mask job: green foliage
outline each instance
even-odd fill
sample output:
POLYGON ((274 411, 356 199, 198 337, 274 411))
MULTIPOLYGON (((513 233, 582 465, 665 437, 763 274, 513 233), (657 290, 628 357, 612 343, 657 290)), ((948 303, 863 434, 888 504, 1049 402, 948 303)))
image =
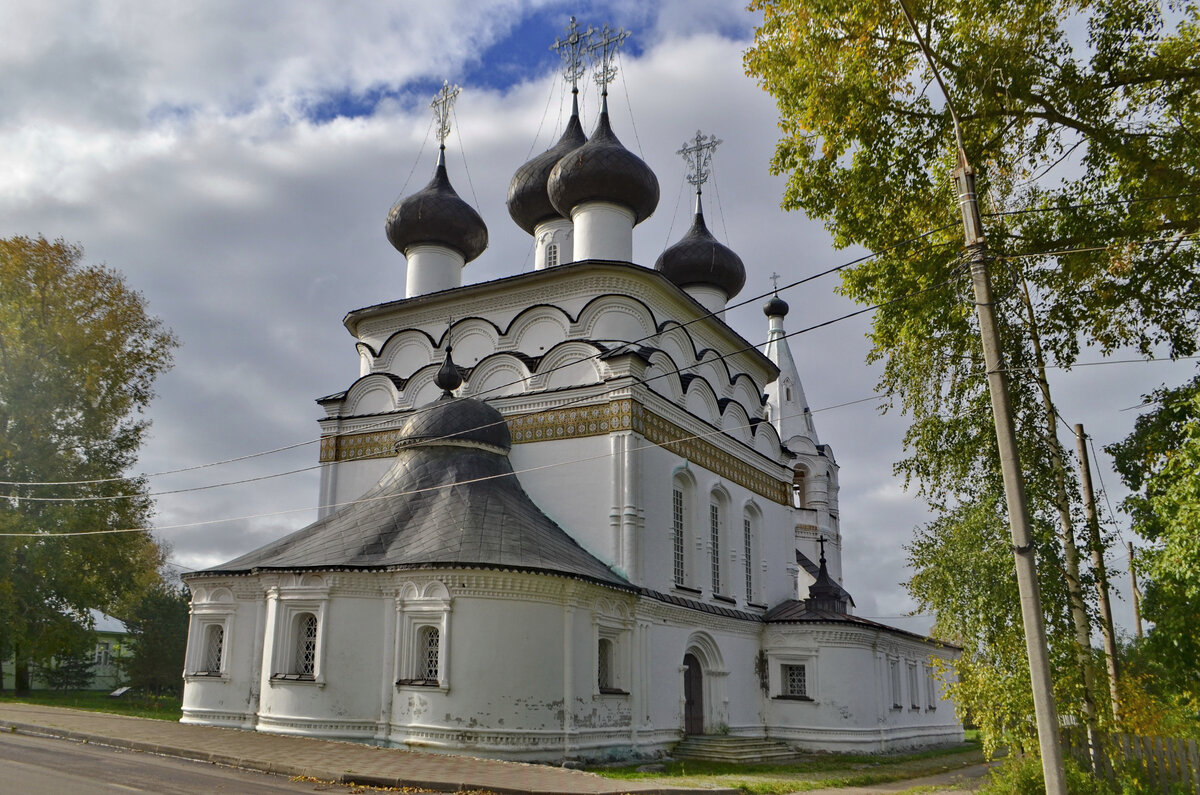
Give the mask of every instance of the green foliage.
POLYGON ((177 589, 163 584, 147 591, 132 608, 126 621, 133 653, 120 661, 123 672, 131 685, 155 694, 177 691, 181 680, 186 650, 190 595, 185 588, 177 589))
POLYGON ((0 703, 10 702, 35 704, 174 721, 178 721, 181 716, 181 700, 179 696, 157 696, 139 693, 127 693, 119 698, 110 697, 107 692, 87 691, 38 691, 18 696, 0 694, 0 703))
POLYGON ((1200 376, 1179 387, 1159 390, 1146 397, 1154 408, 1138 418, 1132 433, 1124 441, 1108 446, 1117 470, 1132 493, 1121 505, 1131 518, 1131 528, 1147 542, 1135 561, 1143 587, 1142 613, 1154 625, 1146 637, 1131 650, 1130 666, 1151 678, 1146 689, 1162 702, 1178 706, 1194 717, 1200 713, 1200 636, 1196 631, 1196 617, 1200 615, 1200 376))
POLYGON ((37 666, 37 675, 54 691, 86 689, 91 683, 95 661, 92 651, 88 648, 75 653, 60 654, 50 661, 37 666))
MULTIPOLYGON (((1010 757, 990 773, 983 786, 976 791, 981 795, 1042 795, 1046 792, 1040 758, 1027 755, 1010 757)), ((1066 782, 1068 795, 1117 795, 1122 790, 1113 788, 1103 781, 1092 776, 1081 768, 1074 759, 1066 758, 1065 763, 1066 782)))
MULTIPOLYGON (((1052 538, 1063 511, 1070 517, 1077 489, 1065 469, 1045 367, 1074 365, 1086 346, 1105 354, 1129 345, 1147 355, 1160 347, 1177 356, 1196 352, 1200 319, 1200 250, 1192 245, 1200 224, 1200 55, 1200 4, 1132 0, 1025 2, 1014 0, 909 0, 960 119, 964 152, 976 171, 996 286, 995 301, 1031 515, 1060 712, 1080 715, 1081 686, 1071 647, 1061 550, 1052 538)), ((1032 735, 1032 707, 989 397, 970 286, 958 258, 963 233, 949 175, 958 162, 951 117, 910 27, 895 0, 752 0, 764 18, 744 63, 779 105, 781 133, 771 170, 788 178, 782 205, 824 219, 839 246, 863 245, 878 255, 845 272, 841 291, 861 303, 884 305, 874 313, 871 359, 884 365, 879 389, 912 418, 897 471, 926 498, 940 518, 918 532, 909 553, 916 573, 909 586, 922 608, 938 613, 935 633, 965 647, 948 683, 990 750, 1007 741, 1026 748, 1032 735)))
POLYGON ((17 238, 0 241, 0 480, 7 483, 99 481, 77 486, 0 486, 9 498, 0 502, 0 533, 39 533, 40 537, 0 537, 0 646, 15 655, 19 675, 25 660, 45 661, 67 649, 66 643, 92 607, 119 616, 122 603, 157 580, 163 553, 147 531, 51 538, 57 534, 144 527, 152 511, 144 482, 135 478, 116 480, 133 464, 148 423, 139 415, 151 398, 154 378, 169 366, 176 339, 146 309, 145 300, 112 269, 82 264, 82 249, 56 240, 17 238), (36 502, 28 497, 112 497, 88 502, 36 502))

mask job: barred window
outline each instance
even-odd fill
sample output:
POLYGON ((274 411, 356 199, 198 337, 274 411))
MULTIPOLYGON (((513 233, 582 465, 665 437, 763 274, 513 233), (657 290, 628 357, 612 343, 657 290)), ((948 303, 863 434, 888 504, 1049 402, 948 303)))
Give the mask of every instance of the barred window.
POLYGON ((808 698, 806 665, 801 664, 782 665, 782 673, 783 695, 787 696, 808 698))
POLYGON ((683 493, 680 489, 674 488, 672 496, 673 518, 672 532, 673 554, 673 569, 674 583, 681 586, 685 584, 685 577, 684 554, 685 550, 684 539, 684 506, 683 493))
POLYGON ((298 674, 303 677, 313 677, 315 673, 316 652, 317 648, 318 620, 313 613, 300 613, 297 617, 297 630, 294 666, 294 673, 298 674))
POLYGON ((425 680, 435 681, 439 680, 440 630, 434 626, 421 627, 419 648, 420 652, 420 674, 425 680))
POLYGON ((712 594, 717 594, 721 593, 721 575, 720 556, 721 552, 720 535, 720 507, 713 502, 710 506, 711 563, 712 594))
POLYGON ((613 644, 610 638, 601 638, 598 643, 598 662, 597 673, 598 687, 601 692, 613 689, 613 644))
POLYGON ((892 702, 892 706, 897 709, 901 707, 900 680, 899 659, 891 659, 889 662, 890 682, 892 702))
POLYGON ((743 522, 744 528, 744 545, 746 602, 752 602, 754 598, 753 589, 753 563, 752 540, 752 525, 750 517, 745 517, 743 522))
POLYGON ((218 623, 207 626, 204 649, 204 655, 201 670, 210 673, 216 673, 221 671, 221 666, 223 653, 224 627, 218 623))

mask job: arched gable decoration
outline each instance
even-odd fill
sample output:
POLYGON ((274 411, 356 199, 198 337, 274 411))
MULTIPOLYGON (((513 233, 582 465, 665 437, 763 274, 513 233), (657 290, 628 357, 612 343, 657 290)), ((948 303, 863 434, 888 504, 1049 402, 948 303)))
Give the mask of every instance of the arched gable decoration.
POLYGON ((582 310, 576 323, 576 332, 593 339, 616 340, 628 342, 645 339, 654 335, 657 330, 652 310, 643 302, 630 296, 613 294, 605 294, 592 299, 582 310))

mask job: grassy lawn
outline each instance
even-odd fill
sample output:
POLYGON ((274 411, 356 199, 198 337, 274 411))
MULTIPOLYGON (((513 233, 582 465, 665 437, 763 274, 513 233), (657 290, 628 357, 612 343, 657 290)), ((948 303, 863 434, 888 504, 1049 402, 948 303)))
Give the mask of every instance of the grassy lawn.
POLYGON ((0 697, 0 703, 24 703, 71 708, 174 721, 181 717, 181 699, 177 696, 157 696, 129 693, 119 698, 111 698, 106 691, 36 691, 28 695, 17 696, 6 690, 0 697))
POLYGON ((907 754, 869 755, 829 754, 807 755, 793 763, 755 765, 682 761, 666 763, 665 772, 639 773, 636 769, 640 764, 611 768, 594 768, 590 771, 609 778, 629 779, 675 786, 717 787, 738 788, 748 793, 786 793, 831 787, 865 786, 937 774, 981 763, 983 759, 978 743, 968 742, 956 746, 907 754))

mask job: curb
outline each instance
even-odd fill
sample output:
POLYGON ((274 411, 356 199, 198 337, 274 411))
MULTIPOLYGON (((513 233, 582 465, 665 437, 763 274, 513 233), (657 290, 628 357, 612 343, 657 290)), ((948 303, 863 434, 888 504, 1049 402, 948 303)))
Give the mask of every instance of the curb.
MULTIPOLYGON (((185 747, 118 738, 90 733, 7 720, 0 720, 0 730, 27 735, 69 740, 86 744, 144 752, 161 756, 219 765, 230 768, 289 777, 306 777, 348 785, 354 784, 381 787, 410 787, 439 792, 483 791, 497 795, 561 795, 562 789, 547 789, 541 786, 526 787, 500 786, 464 781, 454 783, 349 771, 335 771, 294 764, 239 757, 219 752, 201 751, 185 747)), ((607 793, 633 793, 643 795, 744 795, 740 789, 704 789, 667 787, 621 790, 618 783, 613 780, 614 788, 607 793)))

